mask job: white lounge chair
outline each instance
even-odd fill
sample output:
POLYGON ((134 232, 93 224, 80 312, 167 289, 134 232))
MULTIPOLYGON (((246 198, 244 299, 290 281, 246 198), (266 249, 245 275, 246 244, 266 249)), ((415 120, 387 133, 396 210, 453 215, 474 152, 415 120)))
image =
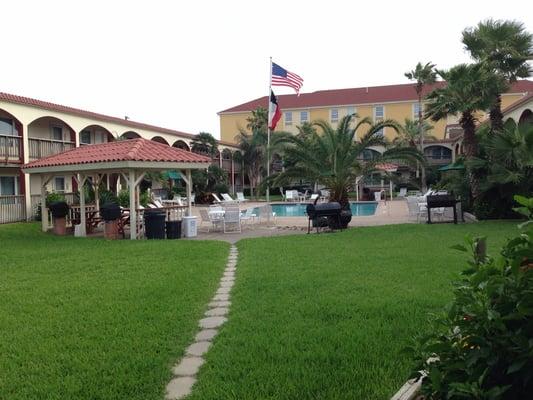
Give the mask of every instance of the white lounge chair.
POLYGON ((215 194, 217 193, 211 193, 211 194, 214 199, 214 203, 218 203, 220 204, 224 202, 215 194))
POLYGON ((310 202, 314 203, 316 199, 317 200, 319 198, 319 194, 313 193, 312 195, 311 193, 310 200, 309 198, 310 202))
POLYGON ((321 197, 321 201, 323 202, 327 202, 329 200, 330 194, 329 190, 320 190, 321 197))
POLYGON ((287 190, 285 193, 285 197, 286 201, 297 201, 299 200, 298 193, 296 190, 287 190))
POLYGON ((239 203, 246 202, 249 200, 245 198, 243 192, 238 192, 236 193, 237 195, 237 200, 239 203))
POLYGON ((237 201, 231 197, 228 193, 221 193, 222 198, 224 203, 234 203, 237 201))
POLYGON ((224 233, 232 232, 236 232, 241 233, 241 214, 240 210, 238 206, 229 206, 225 208, 223 220, 223 225, 224 233), (234 225, 234 231, 229 229, 234 225))

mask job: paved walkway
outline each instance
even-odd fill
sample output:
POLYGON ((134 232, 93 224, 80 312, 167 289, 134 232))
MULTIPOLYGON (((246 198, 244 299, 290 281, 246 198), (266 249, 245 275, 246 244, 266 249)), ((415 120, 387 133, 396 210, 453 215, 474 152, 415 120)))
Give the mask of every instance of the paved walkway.
POLYGON ((190 394, 196 381, 196 376, 200 368, 205 362, 204 357, 211 345, 212 341, 217 334, 219 329, 227 320, 227 315, 231 304, 230 297, 232 288, 234 284, 235 275, 238 257, 238 251, 236 247, 232 245, 224 273, 220 281, 219 288, 209 304, 203 319, 199 321, 199 331, 196 336, 193 343, 186 349, 186 354, 180 362, 174 366, 172 370, 174 377, 167 385, 165 399, 170 400, 182 399, 190 394))

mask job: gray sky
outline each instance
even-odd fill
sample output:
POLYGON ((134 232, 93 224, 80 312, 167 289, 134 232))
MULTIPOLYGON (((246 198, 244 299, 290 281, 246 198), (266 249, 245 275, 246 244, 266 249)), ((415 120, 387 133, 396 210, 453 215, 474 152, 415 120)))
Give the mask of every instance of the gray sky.
MULTIPOLYGON (((1 23, 2 61, 0 65, 0 90, 121 117, 127 115, 133 120, 194 133, 206 131, 219 138, 218 111, 267 94, 269 55, 281 66, 304 77, 303 92, 327 89, 406 83, 403 73, 419 62, 431 61, 443 69, 468 60, 460 42, 461 30, 489 17, 521 20, 529 31, 533 31, 533 2, 509 0, 455 1, 439 2, 414 0, 408 1, 278 1, 126 1, 98 0, 42 1, 3 1, 1 23)), ((277 94, 292 93, 290 88, 274 88, 277 94)))

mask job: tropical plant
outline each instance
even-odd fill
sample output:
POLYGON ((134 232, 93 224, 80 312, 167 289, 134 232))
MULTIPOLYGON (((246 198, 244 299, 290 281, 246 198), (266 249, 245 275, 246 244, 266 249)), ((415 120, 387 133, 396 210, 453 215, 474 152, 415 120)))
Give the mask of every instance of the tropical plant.
POLYGON ((268 114, 268 110, 262 107, 259 107, 252 111, 252 115, 246 118, 247 123, 246 128, 249 132, 263 131, 266 132, 267 130, 268 114))
POLYGON ((205 132, 201 132, 195 136, 191 142, 191 150, 194 152, 210 156, 212 158, 216 157, 218 149, 218 143, 216 139, 209 133, 205 132))
POLYGON ((527 61, 533 59, 533 35, 526 31, 522 23, 515 21, 506 21, 489 19, 480 23, 475 27, 468 28, 463 31, 462 41, 474 60, 499 75, 504 83, 501 87, 501 91, 496 93, 490 106, 490 119, 492 132, 503 130, 503 116, 501 108, 501 93, 507 89, 509 84, 513 83, 519 78, 526 78, 530 76, 532 70, 527 61))
POLYGON ((519 205, 515 210, 529 220, 519 226, 520 234, 507 242, 496 259, 486 255, 486 238, 468 238, 466 246, 458 245, 453 247, 458 250, 472 253, 472 259, 463 274, 464 278, 455 284, 453 301, 435 320, 435 331, 419 339, 413 348, 417 361, 415 376, 422 377, 419 371, 425 370, 428 375, 423 378, 422 393, 429 399, 528 399, 533 391, 533 224, 533 198, 514 196, 519 205))
POLYGON ((282 139, 284 146, 284 156, 293 161, 292 165, 286 166, 285 170, 276 175, 273 179, 275 186, 288 184, 297 179, 304 179, 324 185, 330 189, 330 200, 338 202, 344 207, 348 204, 348 190, 354 183, 359 176, 363 176, 375 170, 377 164, 388 161, 403 160, 423 160, 418 150, 406 147, 393 147, 372 160, 363 160, 363 153, 373 146, 388 146, 388 141, 382 136, 382 128, 389 127, 397 131, 401 129, 398 123, 393 120, 386 120, 374 123, 368 118, 363 118, 352 128, 351 121, 357 115, 349 115, 342 118, 337 127, 333 128, 327 121, 315 121, 312 125, 318 129, 312 131, 303 137, 295 136, 288 136, 282 139), (365 129, 364 133, 358 134, 356 139, 356 133, 365 129))
MULTIPOLYGON (((464 132, 464 139, 465 159, 470 160, 478 155, 478 141, 476 135, 477 112, 487 109, 494 97, 501 87, 501 79, 488 71, 480 64, 460 64, 446 71, 436 71, 447 82, 446 86, 435 89, 427 96, 426 116, 435 121, 445 118, 449 115, 455 115, 460 114, 459 122, 464 132)), ((475 201, 479 195, 479 178, 474 170, 468 170, 473 200, 475 201)))
MULTIPOLYGON (((423 153, 424 133, 424 129, 428 125, 423 123, 424 119, 422 101, 424 88, 428 85, 435 83, 436 79, 435 65, 429 62, 424 65, 418 62, 414 69, 404 74, 409 80, 416 81, 415 91, 416 91, 418 99, 418 123, 417 127, 419 131, 418 136, 420 153, 423 153)), ((422 191, 426 191, 426 184, 425 169, 423 165, 419 165, 422 191)))
POLYGON ((509 119, 498 135, 491 135, 488 127, 477 132, 480 139, 480 153, 478 157, 474 158, 467 163, 472 169, 480 169, 487 178, 480 181, 480 187, 481 193, 480 204, 475 211, 477 218, 489 218, 514 217, 510 211, 513 202, 512 193, 531 197, 533 193, 533 125, 529 123, 516 124, 513 120, 509 119))
POLYGON ((193 190, 196 195, 198 203, 201 203, 210 201, 210 194, 214 192, 219 193, 224 193, 228 191, 228 176, 225 170, 216 165, 212 164, 205 170, 193 170, 191 175, 192 179, 193 190))

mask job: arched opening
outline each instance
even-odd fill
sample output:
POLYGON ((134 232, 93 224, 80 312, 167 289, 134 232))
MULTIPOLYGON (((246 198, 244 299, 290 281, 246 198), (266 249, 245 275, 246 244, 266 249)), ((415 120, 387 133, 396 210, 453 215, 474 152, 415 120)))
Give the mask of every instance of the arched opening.
POLYGON ((68 124, 60 119, 53 117, 45 116, 32 121, 28 126, 29 154, 29 159, 37 159, 66 151, 75 147, 75 142, 76 132, 68 124))
POLYGON ((169 145, 169 144, 165 139, 160 136, 155 136, 151 138, 152 141, 167 145, 168 147, 169 145))
POLYGON ((364 149, 362 153, 362 157, 361 158, 365 161, 371 161, 376 159, 380 157, 381 155, 381 153, 373 149, 364 149))
POLYGON ((218 166, 220 166, 220 160, 221 154, 219 150, 217 148, 216 151, 213 157, 212 158, 212 164, 218 166))
POLYGON ((452 158, 452 150, 446 147, 438 145, 432 145, 424 148, 424 154, 427 159, 430 163, 447 163, 451 162, 452 158))
POLYGON ((121 135, 121 139, 132 139, 141 138, 141 136, 137 133, 133 131, 127 131, 121 135))
POLYGON ((529 109, 527 109, 523 111, 519 119, 519 124, 526 123, 528 123, 533 124, 533 112, 529 109))
POLYGON ((182 140, 178 140, 174 142, 172 146, 173 147, 179 148, 188 151, 190 151, 190 148, 186 142, 182 140))
POLYGON ((460 152, 460 147, 458 143, 455 146, 455 155, 456 157, 459 156, 460 152))
POLYGON ((23 131, 21 122, 11 114, 0 108, 0 159, 7 162, 14 161, 22 161, 22 133, 23 131))
POLYGON ((80 145, 97 144, 111 142, 115 140, 114 136, 110 131, 103 127, 99 125, 89 125, 80 131, 79 136, 79 141, 80 145))
POLYGON ((232 156, 232 152, 230 150, 226 148, 221 152, 222 158, 222 168, 226 171, 230 173, 231 173, 232 156))

